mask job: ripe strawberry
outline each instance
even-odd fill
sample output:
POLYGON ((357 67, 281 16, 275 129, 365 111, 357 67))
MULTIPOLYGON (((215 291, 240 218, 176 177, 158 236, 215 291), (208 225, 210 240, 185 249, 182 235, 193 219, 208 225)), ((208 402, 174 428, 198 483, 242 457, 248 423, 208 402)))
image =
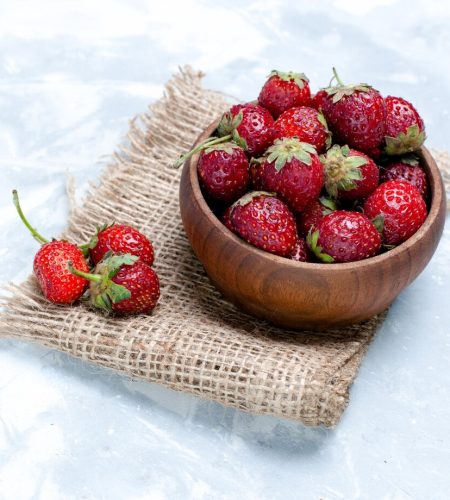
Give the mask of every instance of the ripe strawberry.
POLYGON ((327 123, 322 113, 310 107, 300 106, 285 111, 276 121, 274 125, 274 138, 277 139, 292 137, 297 137, 300 141, 308 143, 313 145, 319 153, 331 146, 331 133, 328 128, 327 123))
POLYGON ((305 238, 299 237, 296 242, 293 250, 289 256, 290 259, 299 262, 309 262, 310 260, 309 249, 306 242, 305 238))
POLYGON ((277 140, 267 151, 268 156, 262 166, 261 176, 264 187, 267 191, 274 191, 289 205, 292 210, 300 212, 306 208, 310 203, 318 197, 323 186, 324 178, 323 167, 314 147, 309 144, 299 141, 296 137, 277 140))
POLYGON ((136 256, 129 254, 114 254, 110 252, 105 257, 95 268, 93 273, 84 272, 74 266, 74 263, 69 263, 69 268, 73 275, 82 277, 90 281, 90 297, 91 303, 94 307, 102 310, 106 313, 114 312, 122 315, 143 313, 147 313, 154 309, 160 295, 159 279, 155 271, 136 256))
POLYGON ((315 228, 320 220, 325 216, 337 209, 336 204, 333 200, 325 197, 321 197, 308 205, 303 212, 297 215, 297 228, 300 235, 306 236, 310 230, 315 228))
POLYGON ((354 200, 366 197, 375 190, 379 183, 379 169, 372 159, 365 154, 345 146, 334 145, 326 154, 321 156, 321 160, 324 166, 325 180, 325 187, 328 193, 332 198, 336 198, 344 200, 354 200))
POLYGON ((388 163, 384 168, 381 174, 381 178, 383 182, 391 180, 402 180, 409 183, 418 189, 424 199, 426 200, 428 196, 429 188, 428 178, 424 171, 419 165, 417 160, 411 160, 409 159, 396 162, 388 163))
POLYGON ((375 150, 381 143, 385 134, 386 106, 380 93, 367 84, 349 85, 344 85, 333 68, 337 84, 325 89, 328 95, 322 102, 322 111, 330 128, 333 133, 335 142, 345 144, 359 151, 369 154, 375 150))
POLYGON ((230 231, 235 232, 234 227, 232 223, 230 218, 232 209, 233 209, 233 205, 232 205, 228 207, 223 214, 221 220, 222 222, 230 231))
POLYGON ((83 271, 88 271, 89 269, 83 253, 79 247, 66 241, 51 240, 50 242, 40 235, 27 221, 21 209, 17 192, 13 190, 13 202, 21 219, 30 231, 34 238, 42 245, 36 254, 34 259, 33 270, 39 285, 45 297, 53 303, 62 304, 70 304, 79 299, 87 288, 88 283, 84 278, 73 276, 68 269, 68 262, 73 261, 83 271))
POLYGON ((251 184, 254 190, 264 190, 264 183, 262 175, 263 173, 263 165, 265 160, 263 156, 262 158, 251 158, 249 172, 251 184))
POLYGON ((288 109, 297 106, 309 106, 311 98, 308 78, 302 73, 284 72, 273 70, 270 74, 259 95, 258 100, 259 105, 269 110, 273 117, 276 118, 288 109))
POLYGON ((398 97, 389 96, 384 99, 387 111, 386 120, 385 140, 386 142, 385 152, 389 155, 397 155, 414 151, 420 148, 426 137, 424 124, 422 119, 417 111, 411 103, 402 98, 398 97))
POLYGON ((311 101, 311 107, 319 111, 321 110, 323 106, 323 102, 327 99, 328 94, 325 89, 320 89, 316 94, 312 96, 311 101))
POLYGON ((418 230, 425 220, 427 216, 427 212, 426 205, 419 191, 414 186, 404 181, 394 180, 385 182, 378 187, 368 198, 363 205, 364 213, 377 224, 382 231, 383 241, 385 245, 397 245, 406 240, 418 230))
POLYGON ((224 113, 217 129, 218 137, 214 136, 210 137, 186 153, 180 156, 174 164, 175 169, 179 167, 188 159, 195 154, 219 144, 228 142, 232 140, 250 156, 258 156, 262 154, 273 141, 273 129, 274 121, 272 116, 268 110, 254 103, 249 103, 232 106, 229 111, 224 113))
POLYGON ((354 212, 339 210, 327 215, 320 220, 315 229, 308 234, 307 241, 309 247, 318 258, 324 262, 335 262, 339 263, 356 261, 368 258, 377 254, 381 246, 381 237, 374 224, 363 214, 354 212))
POLYGON ((260 191, 255 191, 246 194, 235 203, 232 207, 230 215, 230 219, 236 233, 249 243, 268 252, 282 256, 287 256, 293 251, 297 238, 295 220, 289 209, 282 201, 268 193, 260 191))
POLYGON ((197 166, 198 175, 202 186, 208 195, 215 200, 222 202, 233 202, 246 192, 249 181, 249 163, 246 155, 242 148, 231 142, 226 142, 208 148, 202 151, 197 166))
POLYGON ((154 260, 154 252, 152 244, 148 238, 136 229, 128 225, 118 224, 99 226, 96 234, 87 245, 83 245, 81 249, 87 249, 94 265, 98 264, 108 252, 119 253, 127 253, 139 257, 141 261, 151 266, 154 260))
POLYGON ((226 137, 231 138, 251 156, 258 156, 262 154, 273 141, 273 129, 274 121, 268 110, 258 105, 250 103, 231 106, 231 110, 224 114, 218 128, 218 133, 221 138, 226 137))

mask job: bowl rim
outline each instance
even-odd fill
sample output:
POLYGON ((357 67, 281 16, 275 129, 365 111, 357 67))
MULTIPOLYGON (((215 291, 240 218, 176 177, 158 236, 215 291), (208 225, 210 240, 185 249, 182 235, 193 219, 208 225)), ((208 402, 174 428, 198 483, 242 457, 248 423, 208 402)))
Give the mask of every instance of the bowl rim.
MULTIPOLYGON (((427 148, 422 146, 418 152, 428 167, 427 175, 431 189, 431 202, 427 216, 420 229, 408 239, 393 249, 383 253, 363 260, 343 263, 333 263, 299 262, 267 252, 249 244, 229 230, 212 211, 202 193, 197 173, 197 165, 199 157, 199 153, 194 154, 186 163, 194 197, 202 211, 209 221, 221 235, 224 239, 238 246, 244 251, 255 253, 268 261, 282 265, 293 270, 304 270, 331 271, 336 272, 367 268, 379 265, 391 258, 407 253, 429 231, 438 218, 444 192, 441 174, 435 160, 427 148)), ((195 142, 194 146, 210 136, 216 129, 220 119, 216 119, 199 135, 195 142)))

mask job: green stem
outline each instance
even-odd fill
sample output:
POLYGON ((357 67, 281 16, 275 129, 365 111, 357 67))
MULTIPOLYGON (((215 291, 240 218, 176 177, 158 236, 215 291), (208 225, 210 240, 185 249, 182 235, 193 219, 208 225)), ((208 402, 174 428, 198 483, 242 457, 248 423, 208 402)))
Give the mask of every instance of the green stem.
POLYGON ((333 73, 336 80, 340 86, 344 86, 344 84, 340 78, 335 67, 331 68, 333 69, 333 73))
POLYGON ((24 224, 29 230, 34 238, 41 244, 48 243, 48 240, 38 233, 37 230, 32 227, 26 218, 21 208, 20 204, 17 190, 13 190, 12 195, 13 193, 13 202, 16 209, 20 218, 24 224))
POLYGON ((69 271, 76 276, 83 278, 87 280, 92 281, 98 283, 102 281, 102 277, 100 275, 88 273, 82 271, 75 268, 72 261, 69 261, 67 264, 69 271))
POLYGON ((218 138, 214 137, 209 138, 201 143, 199 145, 183 155, 180 156, 178 160, 173 164, 174 168, 179 168, 187 160, 195 154, 207 148, 220 143, 226 142, 232 139, 232 135, 230 134, 218 138))

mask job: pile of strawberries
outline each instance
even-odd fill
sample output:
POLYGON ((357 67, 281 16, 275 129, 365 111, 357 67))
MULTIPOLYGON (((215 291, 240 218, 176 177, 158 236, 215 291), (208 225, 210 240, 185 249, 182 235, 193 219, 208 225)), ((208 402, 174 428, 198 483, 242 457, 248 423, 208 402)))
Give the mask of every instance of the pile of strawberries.
POLYGON ((33 269, 39 285, 45 297, 52 302, 58 304, 71 304, 82 298, 89 302, 91 306, 108 314, 112 313, 124 315, 129 314, 147 313, 153 310, 157 303, 160 295, 159 279, 155 271, 151 267, 154 261, 154 252, 152 244, 147 237, 131 226, 119 224, 106 225, 99 227, 96 233, 87 244, 78 246, 65 240, 47 240, 30 225, 24 215, 19 202, 17 191, 13 191, 13 201, 20 217, 33 236, 42 246, 35 255, 33 269))
POLYGON ((198 161, 198 176, 206 199, 228 229, 258 248, 297 261, 340 263, 366 259, 400 244, 416 232, 426 219, 429 183, 418 156, 414 154, 425 141, 424 123, 413 105, 403 98, 390 96, 383 98, 379 92, 368 84, 344 85, 333 67, 333 78, 329 86, 311 95, 308 78, 299 73, 273 71, 261 90, 257 102, 235 105, 223 116, 214 135, 178 159, 178 166, 195 153, 200 153, 198 161))

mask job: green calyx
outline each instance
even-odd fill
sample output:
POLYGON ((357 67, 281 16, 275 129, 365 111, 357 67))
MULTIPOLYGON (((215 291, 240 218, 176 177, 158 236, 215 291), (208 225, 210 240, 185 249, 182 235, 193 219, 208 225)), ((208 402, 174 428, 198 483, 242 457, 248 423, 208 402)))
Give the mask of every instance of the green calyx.
POLYGON ((310 249, 318 259, 325 263, 330 263, 334 262, 334 258, 328 254, 324 253, 322 247, 318 245, 318 240, 320 233, 317 229, 314 231, 310 230, 307 236, 306 240, 308 245, 310 249))
POLYGON ((337 198, 339 189, 346 191, 357 188, 355 181, 363 179, 360 167, 368 163, 368 159, 360 156, 351 156, 349 146, 343 146, 335 145, 327 151, 326 155, 321 155, 321 160, 324 167, 325 179, 325 187, 329 195, 333 198, 337 198))
POLYGON ((402 163, 407 164, 413 166, 419 166, 420 162, 419 158, 416 154, 412 153, 411 153, 409 154, 404 155, 398 160, 402 163))
POLYGON ((365 83, 345 85, 340 78, 335 68, 333 66, 333 77, 330 83, 329 87, 324 89, 330 97, 332 95, 332 102, 336 103, 341 100, 345 96, 349 96, 357 91, 364 92, 369 92, 372 87, 365 83), (332 86, 332 82, 336 79, 336 84, 332 86))
POLYGON ((327 215, 331 213, 336 210, 337 210, 337 206, 335 201, 329 198, 323 197, 319 197, 319 201, 323 208, 322 209, 322 213, 323 215, 327 215))
POLYGON ((238 145, 235 143, 231 141, 227 142, 216 144, 206 148, 204 151, 206 155, 207 154, 210 153, 214 151, 223 151, 230 155, 234 154, 233 153, 233 150, 238 149, 240 149, 238 145))
POLYGON ((224 113, 218 126, 217 131, 218 137, 210 137, 186 153, 182 155, 174 162, 173 167, 178 168, 194 155, 204 150, 208 151, 213 147, 219 144, 225 143, 233 140, 235 144, 245 150, 248 150, 247 142, 239 135, 237 128, 240 124, 243 118, 243 113, 242 110, 234 117, 230 111, 224 113))
POLYGON ((288 82, 293 81, 297 84, 300 89, 304 89, 305 83, 309 83, 309 80, 304 73, 287 72, 283 72, 275 70, 272 70, 268 77, 269 78, 276 76, 282 80, 288 82))
POLYGON ((318 110, 317 116, 318 120, 324 127, 328 135, 327 134, 326 144, 325 142, 326 150, 330 148, 332 144, 332 134, 328 127, 327 121, 326 120, 322 112, 318 110))
POLYGON ((252 191, 247 193, 240 198, 235 202, 233 203, 232 207, 238 206, 244 206, 251 202, 255 197, 262 196, 275 196, 275 193, 262 191, 252 191))
POLYGON ((384 151, 388 155, 399 155, 416 151, 420 148, 426 139, 426 135, 424 131, 420 131, 420 128, 418 124, 409 126, 406 132, 399 133, 397 137, 392 137, 386 136, 385 141, 386 145, 384 151))
POLYGON ((97 264, 93 273, 86 273, 75 268, 72 262, 68 262, 68 268, 71 273, 90 281, 90 297, 92 306, 108 313, 112 313, 112 305, 116 303, 131 297, 131 292, 124 286, 114 283, 112 280, 124 265, 133 265, 139 258, 130 254, 115 254, 108 252, 102 261, 97 264))
POLYGON ((96 231, 96 232, 91 238, 87 244, 79 245, 79 247, 82 251, 85 257, 89 257, 89 249, 93 249, 97 246, 98 242, 98 237, 99 233, 115 225, 115 223, 106 223, 101 226, 97 226, 96 231))
POLYGON ((383 235, 384 226, 385 218, 384 214, 380 214, 376 216, 372 221, 373 224, 381 236, 382 235, 383 235))
POLYGON ((275 162, 275 170, 278 172, 288 163, 294 159, 296 159, 309 166, 312 164, 312 156, 317 154, 315 147, 310 144, 301 141, 295 137, 290 138, 277 139, 272 146, 267 149, 267 161, 270 163, 275 162))

